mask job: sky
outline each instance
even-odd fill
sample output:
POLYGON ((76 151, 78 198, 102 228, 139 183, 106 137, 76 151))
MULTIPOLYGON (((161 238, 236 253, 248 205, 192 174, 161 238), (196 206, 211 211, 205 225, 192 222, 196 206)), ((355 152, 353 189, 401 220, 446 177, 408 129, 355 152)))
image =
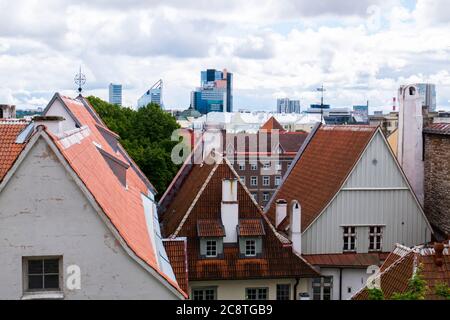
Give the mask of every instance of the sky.
POLYGON ((164 82, 164 105, 171 109, 186 109, 190 102, 190 92, 200 84, 200 71, 207 68, 226 69, 234 74, 234 109, 263 110, 272 111, 276 109, 276 99, 282 97, 300 99, 302 108, 320 101, 320 94, 315 90, 324 83, 325 102, 339 108, 369 102, 371 111, 392 109, 392 100, 401 84, 431 82, 437 85, 438 109, 450 109, 450 0, 297 0, 293 1, 271 0, 224 1, 204 0, 189 1, 181 0, 78 0, 0 0, 0 103, 16 104, 20 108, 44 107, 55 92, 73 96, 77 95, 74 79, 80 65, 87 79, 83 94, 108 99, 108 83, 113 82, 123 84, 123 105, 135 106, 139 97, 154 83, 161 78, 164 82))

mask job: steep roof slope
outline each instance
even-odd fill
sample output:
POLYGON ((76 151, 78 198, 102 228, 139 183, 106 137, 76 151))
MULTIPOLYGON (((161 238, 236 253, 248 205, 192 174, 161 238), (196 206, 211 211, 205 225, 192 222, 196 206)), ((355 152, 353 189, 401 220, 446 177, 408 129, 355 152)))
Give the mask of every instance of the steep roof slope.
POLYGON ((8 121, 0 120, 0 182, 1 182, 11 167, 12 167, 20 153, 21 153, 26 144, 27 143, 16 143, 16 140, 19 134, 27 127, 28 123, 24 122, 12 121, 8 121))
POLYGON ((284 199, 289 203, 293 200, 298 200, 302 207, 302 232, 308 227, 322 211, 340 189, 343 184, 377 130, 377 127, 361 126, 322 126, 311 132, 310 141, 305 142, 298 154, 291 169, 286 175, 283 183, 276 192, 266 208, 267 214, 271 221, 275 221, 275 199, 284 199))
MULTIPOLYGON (((390 299, 394 293, 403 293, 407 291, 409 281, 420 266, 421 270, 421 276, 426 281, 427 289, 424 299, 431 300, 438 300, 443 299, 435 293, 436 285, 442 283, 450 285, 450 254, 448 242, 444 247, 442 254, 442 265, 436 264, 436 249, 427 247, 419 246, 411 249, 398 245, 381 267, 380 280, 381 289, 386 299, 390 299)), ((352 297, 353 300, 367 300, 369 295, 365 287, 352 297)))
POLYGON ((244 185, 238 183, 238 197, 240 228, 239 232, 263 235, 263 253, 261 257, 241 259, 238 244, 228 244, 224 247, 223 258, 205 259, 199 258, 200 251, 198 223, 202 221, 221 221, 222 179, 238 179, 237 175, 226 159, 219 163, 213 164, 195 164, 180 185, 180 194, 172 199, 164 214, 163 226, 165 234, 174 237, 182 236, 187 238, 189 281, 204 280, 296 277, 309 277, 318 275, 317 271, 302 258, 295 254, 292 250, 289 240, 278 234, 259 208, 244 185))
POLYGON ((126 170, 126 187, 121 183, 105 159, 105 155, 121 164, 129 162, 119 150, 115 150, 99 130, 109 130, 99 122, 94 119, 92 115, 93 111, 86 109, 91 106, 76 99, 61 97, 65 107, 75 116, 82 127, 78 129, 58 136, 48 133, 66 160, 90 192, 128 246, 135 254, 152 268, 181 293, 186 296, 185 292, 178 287, 160 238, 156 207, 149 198, 149 190, 145 182, 138 175, 135 170, 126 170), (152 225, 151 231, 147 226, 152 225))

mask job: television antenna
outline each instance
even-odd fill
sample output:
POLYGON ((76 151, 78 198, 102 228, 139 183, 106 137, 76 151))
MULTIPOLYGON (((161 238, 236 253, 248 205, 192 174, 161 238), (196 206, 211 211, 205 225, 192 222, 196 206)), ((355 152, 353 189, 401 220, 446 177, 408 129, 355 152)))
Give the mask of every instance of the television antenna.
POLYGON ((82 89, 82 87, 86 82, 86 76, 82 73, 81 68, 81 66, 80 66, 78 74, 77 73, 74 79, 75 84, 78 86, 78 91, 81 96, 82 89))
POLYGON ((324 101, 324 93, 326 90, 325 88, 324 90, 324 85, 322 84, 323 85, 319 88, 316 89, 318 90, 316 91, 321 92, 321 122, 323 122, 323 117, 324 101))

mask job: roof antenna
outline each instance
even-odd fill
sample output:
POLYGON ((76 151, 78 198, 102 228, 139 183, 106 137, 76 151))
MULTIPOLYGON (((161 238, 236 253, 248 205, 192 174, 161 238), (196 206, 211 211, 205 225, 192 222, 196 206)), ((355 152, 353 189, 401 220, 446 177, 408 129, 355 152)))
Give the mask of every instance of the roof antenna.
POLYGON ((82 86, 86 83, 86 77, 81 71, 81 66, 80 66, 78 75, 77 73, 74 80, 75 83, 78 87, 79 96, 81 97, 82 90, 82 86))

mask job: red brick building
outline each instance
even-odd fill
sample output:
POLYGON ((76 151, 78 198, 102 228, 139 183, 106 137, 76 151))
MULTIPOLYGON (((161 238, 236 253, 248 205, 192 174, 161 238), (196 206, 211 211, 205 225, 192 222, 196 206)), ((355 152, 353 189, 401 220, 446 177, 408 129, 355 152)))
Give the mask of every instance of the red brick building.
POLYGON ((429 124, 423 131, 425 139, 424 140, 424 160, 425 178, 424 183, 425 199, 424 203, 425 211, 436 232, 436 236, 446 238, 450 237, 450 124, 441 123, 429 124))

